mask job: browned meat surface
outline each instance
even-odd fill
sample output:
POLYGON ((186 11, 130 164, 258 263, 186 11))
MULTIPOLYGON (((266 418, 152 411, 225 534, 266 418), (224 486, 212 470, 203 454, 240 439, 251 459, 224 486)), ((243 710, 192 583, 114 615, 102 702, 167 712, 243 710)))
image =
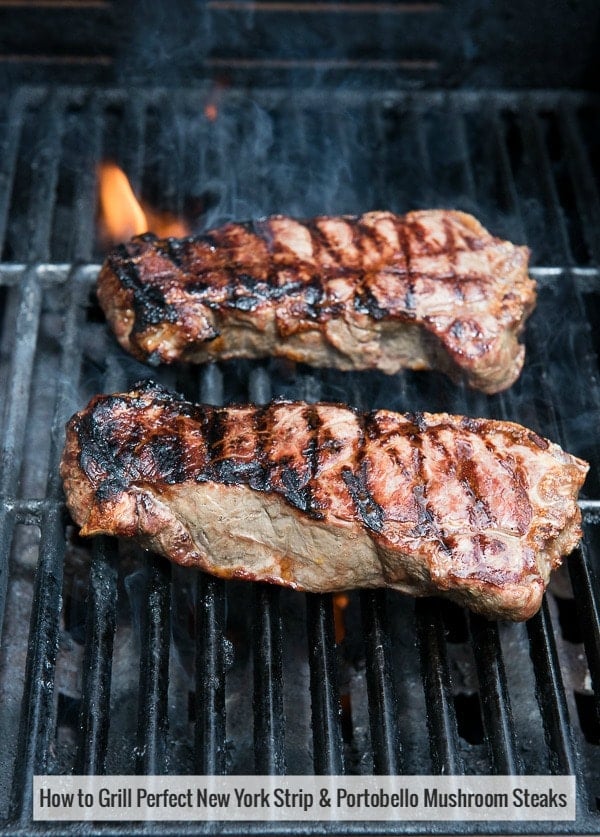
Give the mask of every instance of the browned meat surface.
POLYGON ((492 618, 528 619, 538 608, 551 571, 580 539, 580 513, 576 500, 589 466, 528 429, 512 423, 439 414, 398 414, 383 410, 364 414, 340 405, 277 401, 265 407, 241 406, 222 408, 194 405, 149 382, 126 394, 99 396, 69 421, 61 470, 69 508, 83 535, 107 534, 129 537, 175 562, 196 567, 225 578, 263 580, 303 590, 322 592, 386 586, 415 595, 442 594, 492 618))
POLYGON ((491 236, 472 216, 460 212, 437 210, 416 212, 401 217, 388 212, 372 212, 359 217, 321 217, 305 223, 281 216, 248 223, 233 223, 196 238, 160 240, 151 235, 139 236, 109 255, 98 278, 98 298, 121 345, 138 358, 153 363, 277 355, 305 363, 344 369, 379 369, 392 374, 403 368, 440 370, 490 394, 509 387, 521 372, 525 350, 517 339, 535 303, 535 284, 527 273, 529 250, 491 236))

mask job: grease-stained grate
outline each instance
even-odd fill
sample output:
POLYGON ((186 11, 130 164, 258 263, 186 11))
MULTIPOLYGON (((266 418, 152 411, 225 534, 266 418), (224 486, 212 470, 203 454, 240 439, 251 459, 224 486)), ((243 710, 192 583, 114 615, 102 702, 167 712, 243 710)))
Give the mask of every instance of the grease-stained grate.
MULTIPOLYGON (((166 96, 161 92, 63 90, 23 90, 2 103, 0 172, 1 324, 0 595, 4 641, 0 653, 0 744, 1 829, 6 833, 52 832, 54 826, 31 823, 31 775, 38 772, 181 773, 575 773, 579 786, 578 820, 546 827, 554 833, 598 833, 600 648, 598 569, 600 535, 598 347, 594 333, 600 307, 597 99, 579 94, 382 94, 380 100, 344 92, 323 101, 313 92, 290 102, 283 93, 223 93, 215 104, 208 89, 166 96), (525 625, 489 623, 448 604, 382 592, 353 593, 344 612, 345 636, 336 638, 331 598, 211 579, 100 538, 92 543, 78 541, 66 514, 57 470, 67 417, 97 392, 120 389, 149 374, 191 397, 214 403, 287 397, 347 401, 361 407, 444 410, 519 420, 590 460, 593 469, 582 498, 586 538, 555 580, 540 614, 525 625), (127 357, 110 337, 92 290, 101 253, 95 222, 95 165, 108 157, 119 162, 143 197, 159 209, 182 214, 198 229, 229 219, 279 211, 297 215, 445 205, 474 211, 494 232, 531 245, 540 301, 527 329, 527 361, 521 380, 506 394, 489 397, 454 386, 436 374, 336 373, 273 361, 229 363, 197 369, 151 370, 127 357), (208 101, 216 105, 216 120, 203 112, 208 101)), ((505 824, 429 824, 369 823, 369 833, 506 833, 505 824)), ((253 824, 247 833, 308 833, 303 823, 253 824)), ((160 824, 161 833, 207 833, 206 823, 160 824)), ((89 833, 124 833, 108 823, 85 827, 89 833)), ((541 833, 539 822, 510 826, 517 833, 541 833)), ((344 833, 365 833, 365 825, 346 823, 344 833)), ((61 824, 60 833, 76 833, 78 826, 61 824)), ((153 827, 131 824, 130 834, 153 827)))

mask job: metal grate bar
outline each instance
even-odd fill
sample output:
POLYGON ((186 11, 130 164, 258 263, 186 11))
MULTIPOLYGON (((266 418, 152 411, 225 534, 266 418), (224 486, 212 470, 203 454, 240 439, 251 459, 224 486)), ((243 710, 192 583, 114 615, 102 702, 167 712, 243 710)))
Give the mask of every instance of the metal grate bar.
POLYGON ((450 117, 449 122, 455 146, 460 151, 460 164, 462 176, 462 187, 469 200, 475 203, 476 197, 476 183, 472 163, 472 156, 469 149, 465 124, 463 116, 454 105, 453 107, 449 99, 445 104, 450 117))
POLYGON ((0 463, 2 467, 0 478, 0 497, 6 497, 14 494, 21 468, 27 415, 29 411, 29 398, 42 301, 42 289, 35 274, 35 270, 31 269, 25 275, 17 290, 17 305, 12 357, 9 367, 4 420, 0 452, 0 463))
POLYGON ((571 737, 569 716, 550 615, 546 598, 544 598, 541 610, 526 623, 530 644, 530 653, 533 664, 537 687, 537 697, 544 724, 545 733, 551 756, 551 768, 555 774, 576 774, 576 761, 571 737))
POLYGON ((402 754, 397 722, 398 704, 392 677, 392 661, 385 603, 385 593, 381 591, 366 591, 361 593, 361 606, 365 645, 365 660, 372 748, 373 752, 374 772, 381 775, 395 775, 402 772, 402 754))
POLYGON ((94 246, 96 222, 95 214, 97 202, 96 196, 97 182, 97 168, 101 158, 102 148, 102 129, 103 125, 98 98, 94 97, 82 118, 85 120, 86 134, 85 150, 80 163, 73 202, 73 260, 89 261, 92 257, 94 246))
POLYGON ((369 14, 378 15, 424 13, 439 12, 443 8, 442 4, 425 0, 418 2, 389 3, 376 0, 361 3, 355 2, 311 2, 307 0, 296 0, 296 2, 276 2, 272 0, 253 0, 249 3, 245 0, 208 0, 207 7, 213 11, 229 11, 283 13, 324 13, 328 14, 339 13, 369 14))
POLYGON ((419 197, 424 206, 435 204, 436 194, 433 173, 433 161, 429 149, 425 122, 423 113, 412 101, 408 114, 408 120, 414 139, 419 170, 420 174, 419 197))
POLYGON ((224 396, 223 391, 223 376, 217 364, 211 363, 204 366, 201 373, 200 402, 205 404, 222 405, 224 396))
MULTIPOLYGON (((538 391, 543 395, 543 418, 549 435, 567 449, 573 444, 580 445, 579 433, 575 431, 574 438, 569 438, 569 423, 561 420, 560 411, 574 412, 578 408, 580 412, 597 411, 600 407, 600 392, 597 385, 587 385, 595 381, 597 376, 597 359, 593 350, 593 338, 585 302, 583 296, 581 279, 588 276, 598 277, 597 268, 582 269, 558 268, 552 278, 552 287, 556 288, 558 302, 565 312, 570 311, 569 318, 570 332, 560 359, 565 368, 578 370, 579 381, 586 381, 586 385, 574 387, 571 402, 565 399, 561 376, 553 376, 552 368, 555 361, 548 349, 548 334, 538 317, 533 316, 528 324, 528 338, 536 352, 542 353, 543 362, 537 376, 538 391)), ((531 271, 536 280, 547 281, 547 268, 537 268, 531 271)))
POLYGON ((226 600, 224 582, 199 572, 197 590, 196 619, 196 723, 195 731, 196 769, 201 774, 224 775, 227 771, 225 740, 226 736, 225 677, 224 633, 226 600))
POLYGON ((566 159, 571 176, 571 180, 576 196, 578 212, 581 218, 587 243, 593 262, 600 263, 600 199, 593 170, 590 163, 589 157, 577 126, 577 117, 570 104, 563 103, 560 109, 560 118, 559 123, 562 137, 567 149, 566 159))
POLYGON ((176 111, 178 104, 175 94, 164 99, 157 108, 149 106, 146 115, 146 128, 148 136, 145 147, 159 148, 158 160, 152 158, 147 161, 148 177, 144 177, 144 184, 147 189, 146 179, 152 180, 153 192, 144 194, 156 208, 172 214, 176 217, 181 217, 183 213, 183 192, 188 186, 184 169, 184 138, 180 132, 174 131, 169 127, 178 124, 176 111))
POLYGON ((5 503, 0 502, 0 631, 4 623, 4 613, 7 593, 9 572, 9 561, 13 536, 16 520, 16 515, 14 509, 9 509, 5 503))
POLYGON ((341 724, 341 711, 338 687, 332 604, 331 595, 306 594, 308 653, 310 669, 310 689, 311 693, 314 763, 315 775, 338 775, 344 773, 343 742, 341 724))
MULTIPOLYGON (((2 440, 0 446, 0 498, 4 498, 15 492, 22 464, 26 422, 29 409, 29 398, 42 300, 42 291, 33 271, 28 271, 18 289, 16 319, 12 352, 6 387, 5 413, 2 429, 2 440)), ((7 512, 3 503, 0 515, 0 541, 7 560, 0 565, 0 627, 3 623, 8 579, 8 557, 15 517, 7 512)))
POLYGON ((121 159, 132 187, 136 195, 140 194, 142 185, 144 160, 146 119, 146 100, 141 98, 134 99, 124 111, 121 136, 121 159))
POLYGON ((579 618, 584 639, 584 644, 594 692, 598 716, 600 720, 600 601, 596 579, 592 571, 592 566, 585 539, 569 558, 568 565, 579 618))
POLYGON ((514 179, 503 127, 498 109, 490 102, 487 112, 487 121, 491 127, 491 134, 494 142, 501 179, 505 190, 505 197, 514 216, 514 224, 515 234, 520 241, 527 241, 527 235, 517 189, 514 179))
POLYGON ((255 766, 257 774, 281 775, 285 773, 283 699, 281 686, 283 677, 282 650, 282 626, 279 608, 279 590, 260 583, 256 588, 254 596, 254 697, 253 703, 255 766))
POLYGON ((494 772, 501 775, 515 775, 523 772, 517 753, 513 722, 497 625, 471 613, 470 618, 470 628, 480 688, 481 703, 488 744, 494 772))
POLYGON ((94 542, 92 549, 92 561, 87 600, 86 641, 83 666, 82 696, 79 721, 79 745, 76 761, 76 772, 83 774, 104 774, 108 737, 113 644, 116 625, 117 571, 117 549, 115 540, 98 537, 94 542))
POLYGON ((80 375, 81 361, 79 320, 87 289, 81 278, 81 269, 75 268, 67 276, 63 291, 66 310, 62 326, 61 345, 61 355, 55 405, 51 431, 51 443, 46 494, 46 498, 60 500, 63 496, 62 482, 60 477, 59 466, 65 439, 65 423, 70 417, 71 406, 70 395, 72 389, 78 385, 80 375))
POLYGON ((29 648, 26 667, 18 741, 17 757, 14 768, 10 808, 11 819, 25 821, 30 820, 32 807, 32 778, 34 774, 48 772, 49 748, 54 719, 54 681, 56 653, 58 648, 60 607, 65 546, 63 513, 61 508, 49 507, 42 516, 40 523, 42 535, 38 568, 36 578, 29 636, 29 648))
POLYGON ((142 610, 141 630, 142 642, 138 706, 138 755, 136 768, 138 773, 148 775, 158 775, 166 772, 167 763, 168 688, 170 631, 171 572, 169 563, 159 556, 149 555, 147 564, 147 584, 144 600, 147 604, 142 610))
POLYGON ((17 258, 25 258, 29 261, 48 261, 50 257, 50 242, 59 169, 62 134, 64 126, 64 104, 56 97, 52 95, 40 116, 40 132, 43 140, 32 167, 32 180, 30 192, 30 206, 28 217, 26 241, 15 248, 18 252, 17 258))
POLYGON ((526 149, 532 149, 535 160, 535 172, 532 167, 532 175, 540 186, 543 196, 545 213, 550 220, 551 228, 546 230, 546 235, 549 242, 557 242, 569 265, 573 263, 573 258, 569 236, 555 182, 552 174, 551 165, 548 155, 548 150, 543 138, 539 118, 532 103, 526 109, 522 109, 519 113, 519 119, 526 149))
POLYGON ((389 158, 390 150, 386 135, 386 118, 389 112, 389 107, 384 107, 373 102, 369 107, 367 115, 367 124, 371 126, 373 134, 372 140, 374 161, 373 184, 374 193, 378 198, 382 205, 386 205, 391 208, 395 205, 388 196, 388 188, 393 184, 393 180, 390 176, 391 171, 389 158))
POLYGON ((433 772, 437 774, 459 775, 465 772, 459 750, 459 742, 456 715, 452 697, 452 680, 449 668, 443 622, 436 601, 423 599, 416 602, 417 629, 421 658, 422 675, 425 693, 427 712, 427 719, 433 772))
POLYGON ((17 92, 10 100, 7 110, 7 128, 6 135, 0 149, 0 254, 3 252, 13 186, 17 163, 25 107, 23 97, 17 92))

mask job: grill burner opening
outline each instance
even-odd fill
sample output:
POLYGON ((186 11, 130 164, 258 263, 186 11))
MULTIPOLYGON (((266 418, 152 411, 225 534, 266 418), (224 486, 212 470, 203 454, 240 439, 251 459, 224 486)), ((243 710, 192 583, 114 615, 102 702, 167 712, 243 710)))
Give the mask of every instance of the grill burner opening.
MULTIPOLYGON (((575 773, 578 784, 578 819, 552 832, 597 834, 599 823, 600 600, 598 583, 600 544, 598 312, 600 308, 600 204, 597 193, 599 100, 587 93, 366 92, 347 88, 325 96, 315 91, 223 89, 213 111, 214 90, 210 85, 189 91, 23 87, 0 100, 0 306, 0 440, 0 540, 2 643, 0 654, 0 833, 45 833, 44 823, 31 823, 32 773, 468 773, 575 773), (57 470, 66 419, 98 392, 116 391, 150 375, 191 398, 217 404, 286 397, 345 401, 364 409, 440 410, 520 421, 592 463, 583 498, 585 539, 553 583, 540 614, 526 624, 490 623, 450 605, 380 592, 353 592, 340 614, 331 598, 213 579, 177 568, 108 539, 80 540, 65 513, 57 470), (196 369, 148 368, 122 353, 107 328, 92 289, 104 248, 97 231, 97 166, 108 159, 122 169, 139 199, 155 210, 188 220, 197 232, 228 220, 279 212, 298 216, 443 206, 471 211, 496 234, 531 246, 540 302, 526 330, 527 360, 522 377, 510 391, 491 397, 453 385, 438 374, 337 373, 273 361, 228 363, 196 369)), ((368 823, 367 833, 429 833, 425 823, 368 823)), ((443 824, 450 833, 507 833, 502 824, 443 824)), ((208 826, 164 823, 160 833, 208 833, 208 826)), ((539 833, 539 824, 515 824, 516 833, 539 833)), ((289 823, 286 833, 309 833, 303 823, 289 823)), ((347 823, 344 833, 365 833, 365 826, 347 823)), ((105 824, 94 824, 89 833, 115 833, 105 824)), ((261 824, 248 824, 248 833, 266 833, 261 824)))

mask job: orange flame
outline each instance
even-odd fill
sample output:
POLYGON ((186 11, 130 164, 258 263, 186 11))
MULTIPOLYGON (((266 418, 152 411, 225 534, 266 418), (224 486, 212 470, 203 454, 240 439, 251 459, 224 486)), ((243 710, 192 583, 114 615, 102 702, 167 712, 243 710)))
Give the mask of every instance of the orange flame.
POLYGON ((112 163, 102 163, 99 168, 98 176, 99 180, 99 197, 101 216, 105 234, 110 239, 117 240, 146 232, 148 228, 145 213, 136 198, 125 174, 119 167, 112 163))
POLYGON ((204 117, 210 122, 215 122, 219 115, 220 102, 225 86, 222 81, 216 80, 213 84, 203 108, 204 117))
POLYGON ((210 102, 205 105, 204 110, 204 114, 207 119, 212 122, 216 121, 218 114, 218 109, 216 103, 210 102))
POLYGON ((189 235, 190 231, 184 221, 169 213, 158 213, 150 207, 138 201, 124 172, 115 163, 103 162, 98 169, 100 219, 102 237, 112 243, 150 231, 161 237, 180 237, 189 235))
MULTIPOLYGON (((336 644, 339 645, 344 639, 346 635, 345 615, 345 611, 349 604, 349 596, 345 593, 337 593, 333 595, 333 605, 334 635, 336 644)), ((340 701, 342 728, 342 733, 345 740, 350 740, 352 736, 352 710, 351 695, 348 691, 344 691, 340 696, 340 701)))
POLYGON ((333 595, 333 606, 334 628, 335 641, 337 645, 344 639, 346 632, 344 617, 344 612, 349 603, 349 598, 347 594, 343 593, 338 593, 333 595))

